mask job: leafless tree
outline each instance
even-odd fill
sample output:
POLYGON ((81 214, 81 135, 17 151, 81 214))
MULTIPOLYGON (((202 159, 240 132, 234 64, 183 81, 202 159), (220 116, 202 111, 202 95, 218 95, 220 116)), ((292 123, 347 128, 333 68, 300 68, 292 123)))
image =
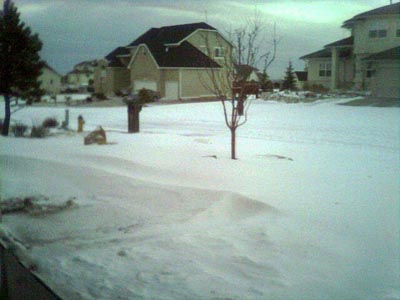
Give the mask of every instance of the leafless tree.
POLYGON ((226 31, 228 37, 234 47, 234 62, 239 65, 245 64, 256 68, 261 66, 263 73, 266 73, 269 66, 275 61, 277 52, 277 47, 281 39, 281 38, 277 36, 276 23, 273 24, 273 32, 267 37, 267 26, 263 21, 259 12, 256 10, 253 17, 245 21, 245 24, 232 30, 232 28, 226 31))
POLYGON ((219 67, 212 67, 206 68, 204 73, 200 74, 199 78, 203 86, 220 100, 223 108, 225 124, 229 128, 231 135, 231 158, 236 160, 236 130, 247 122, 248 116, 248 110, 250 106, 250 101, 245 101, 247 96, 245 88, 235 86, 235 82, 237 82, 237 73, 235 72, 234 63, 233 52, 230 47, 225 46, 230 43, 217 35, 213 36, 214 39, 211 43, 209 34, 205 33, 203 37, 206 48, 206 54, 212 57, 215 56, 214 49, 217 44, 219 49, 224 49, 221 56, 213 59, 218 63, 219 67))

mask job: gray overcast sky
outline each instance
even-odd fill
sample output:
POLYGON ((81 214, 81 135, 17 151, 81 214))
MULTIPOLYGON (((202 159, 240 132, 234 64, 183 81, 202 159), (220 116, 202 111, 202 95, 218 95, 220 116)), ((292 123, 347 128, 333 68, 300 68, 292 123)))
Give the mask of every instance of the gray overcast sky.
POLYGON ((303 55, 318 50, 324 45, 339 39, 349 36, 349 32, 341 27, 343 21, 365 11, 390 4, 390 0, 267 0, 261 1, 251 0, 236 0, 232 1, 216 0, 27 0, 14 0, 25 23, 38 33, 44 44, 41 57, 62 74, 72 70, 73 65, 84 60, 102 58, 116 47, 126 45, 150 28, 164 26, 205 21, 207 14, 207 22, 224 33, 227 29, 236 27, 254 14, 255 8, 259 11, 265 24, 265 32, 270 35, 272 31, 272 24, 276 22, 278 35, 282 38, 278 48, 278 57, 268 72, 273 79, 282 77, 290 58, 296 70, 303 70, 304 64, 298 58, 303 55))

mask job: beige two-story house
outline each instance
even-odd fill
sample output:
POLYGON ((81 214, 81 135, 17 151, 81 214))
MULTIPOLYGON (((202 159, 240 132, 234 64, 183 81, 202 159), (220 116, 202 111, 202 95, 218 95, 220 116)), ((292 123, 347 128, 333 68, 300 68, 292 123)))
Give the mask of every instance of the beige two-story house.
POLYGON ((343 23, 342 27, 350 30, 351 35, 347 38, 325 45, 322 50, 305 55, 300 58, 306 61, 308 82, 309 85, 320 84, 332 90, 345 89, 354 89, 371 91, 374 96, 394 98, 399 97, 399 68, 400 34, 400 2, 368 11, 357 15, 343 23))
POLYGON ((102 60, 95 73, 95 90, 110 95, 126 90, 135 93, 144 88, 159 92, 162 99, 167 100, 205 98, 215 97, 216 85, 221 91, 229 87, 229 83, 227 68, 233 67, 231 61, 232 45, 213 27, 205 23, 196 23, 152 28, 126 46, 116 48, 102 60))
POLYGON ((88 61, 84 61, 77 64, 73 67, 73 70, 66 74, 66 82, 69 88, 83 89, 87 89, 91 84, 94 79, 94 72, 98 64, 98 60, 92 60, 88 61))

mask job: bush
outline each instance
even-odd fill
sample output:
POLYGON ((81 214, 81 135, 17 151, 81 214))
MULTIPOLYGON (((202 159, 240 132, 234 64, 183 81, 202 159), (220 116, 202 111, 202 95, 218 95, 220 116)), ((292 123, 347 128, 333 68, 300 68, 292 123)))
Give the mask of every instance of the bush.
POLYGON ((320 94, 326 93, 330 90, 329 89, 325 87, 321 84, 314 84, 310 85, 309 83, 305 83, 303 89, 303 90, 310 91, 316 93, 322 93, 320 94))
POLYGON ((147 103, 152 102, 152 101, 149 91, 145 89, 141 89, 139 92, 139 102, 142 103, 147 103))
POLYGON ((17 123, 11 127, 11 131, 12 131, 15 137, 23 137, 28 128, 28 126, 22 123, 17 123))
POLYGON ((49 128, 54 128, 58 126, 59 124, 59 122, 55 119, 57 118, 47 118, 43 121, 42 126, 42 127, 49 128))
POLYGON ((43 126, 33 126, 31 130, 31 137, 34 138, 44 138, 46 136, 47 132, 47 128, 46 128, 43 126))
POLYGON ((93 93, 93 97, 97 98, 99 100, 107 100, 107 98, 104 93, 93 93))

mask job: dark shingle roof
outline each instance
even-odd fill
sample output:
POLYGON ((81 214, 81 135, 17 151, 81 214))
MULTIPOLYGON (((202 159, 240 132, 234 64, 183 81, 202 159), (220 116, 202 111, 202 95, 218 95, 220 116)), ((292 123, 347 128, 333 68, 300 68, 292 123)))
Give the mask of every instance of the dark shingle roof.
POLYGON ((252 72, 253 71, 257 71, 259 70, 249 65, 242 64, 240 65, 235 65, 235 67, 238 77, 239 80, 245 80, 249 77, 252 72))
POLYGON ((308 76, 308 72, 306 71, 297 71, 295 72, 298 80, 301 81, 307 81, 308 76))
POLYGON ((157 63, 161 67, 174 67, 197 68, 220 68, 221 66, 207 56, 202 52, 193 46, 188 42, 184 41, 180 46, 174 47, 169 47, 168 51, 164 48, 160 48, 150 47, 150 51, 151 51, 157 63))
MULTIPOLYGON (((330 58, 331 56, 331 50, 330 48, 326 48, 319 51, 314 52, 301 57, 299 58, 301 59, 320 58, 330 58)), ((350 49, 344 49, 339 52, 339 57, 348 57, 352 55, 352 50, 350 49)))
POLYGON ((216 30, 215 28, 203 22, 199 23, 195 23, 171 26, 167 26, 159 28, 152 28, 139 37, 130 44, 129 45, 130 47, 137 46, 141 44, 146 44, 156 61, 160 67, 166 67, 207 68, 219 68, 220 66, 199 50, 186 41, 181 43, 180 45, 168 47, 167 44, 176 44, 180 42, 185 38, 198 29, 216 30))
POLYGON ((357 15, 350 19, 345 21, 342 26, 343 27, 348 28, 352 26, 355 21, 366 18, 366 17, 382 15, 391 15, 400 14, 400 2, 396 3, 377 8, 357 15))
POLYGON ((363 59, 367 61, 376 60, 400 60, 400 47, 396 47, 377 53, 373 54, 365 58, 363 59))
POLYGON ((215 28, 203 22, 198 23, 184 24, 181 25, 167 26, 159 28, 152 28, 146 32, 141 36, 132 42, 129 46, 136 46, 140 44, 147 43, 155 40, 159 43, 163 44, 175 44, 181 41, 186 37, 198 29, 215 30, 215 28))
POLYGON ((324 50, 321 50, 308 54, 304 56, 300 57, 300 59, 319 58, 327 58, 331 57, 331 51, 327 49, 322 49, 324 50))
POLYGON ((105 59, 109 62, 109 66, 112 67, 123 67, 122 63, 120 61, 117 57, 118 55, 122 55, 129 54, 130 52, 130 50, 128 48, 124 47, 118 47, 115 49, 107 55, 106 54, 105 59))
POLYGON ((340 47, 349 46, 353 46, 354 42, 354 37, 352 36, 350 37, 336 41, 332 43, 328 44, 324 46, 325 48, 334 47, 340 47))
POLYGON ((166 44, 176 44, 180 42, 185 38, 198 29, 215 30, 215 28, 203 22, 195 23, 171 26, 167 26, 159 28, 152 28, 137 38, 126 47, 119 47, 115 49, 105 57, 109 62, 109 66, 114 67, 121 67, 123 66, 117 56, 131 53, 128 47, 132 47, 145 44, 151 52, 159 67, 163 67, 204 68, 218 68, 222 67, 189 43, 185 41, 178 45, 170 46, 166 46, 166 44))

